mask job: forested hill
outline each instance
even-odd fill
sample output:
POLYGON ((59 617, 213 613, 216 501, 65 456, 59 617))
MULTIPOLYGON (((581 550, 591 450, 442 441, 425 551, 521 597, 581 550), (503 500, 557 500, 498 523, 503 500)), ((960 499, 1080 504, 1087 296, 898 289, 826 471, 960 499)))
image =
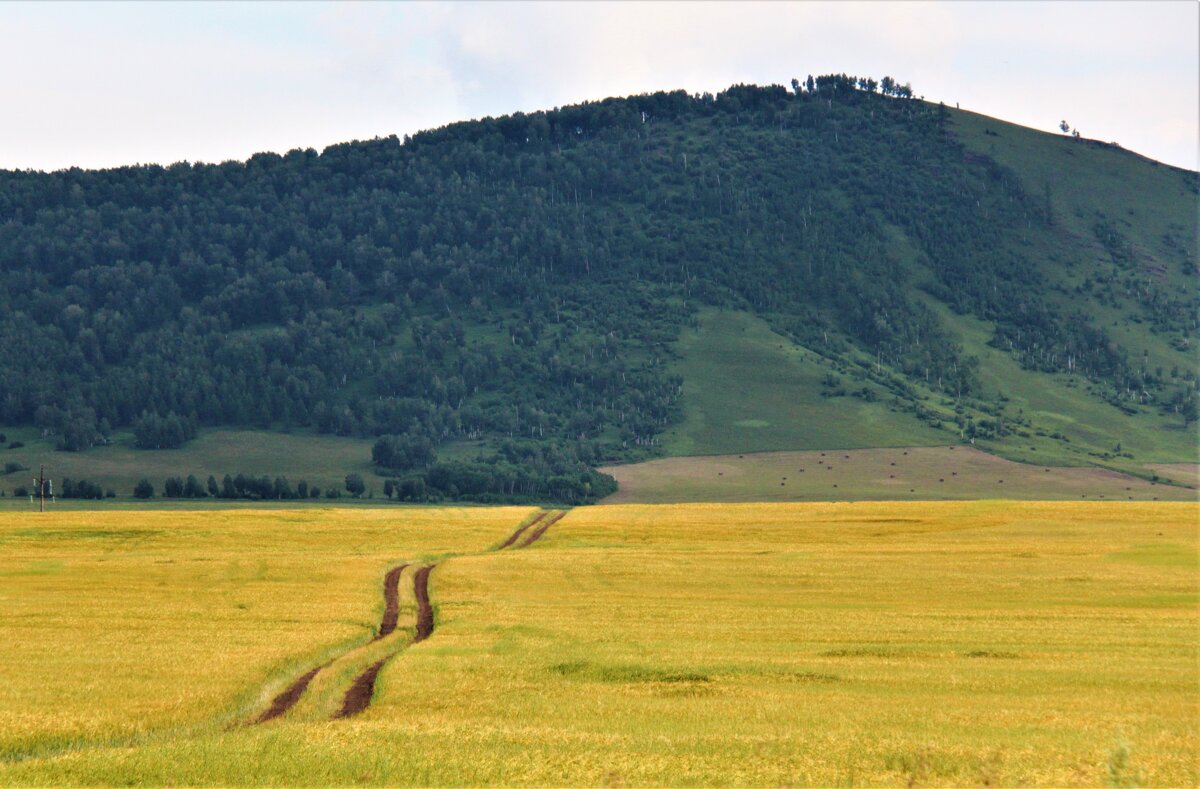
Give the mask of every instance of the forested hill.
MULTIPOLYGON (((457 124, 401 140, 392 137, 225 163, 0 174, 0 425, 36 424, 65 450, 82 451, 129 427, 143 447, 177 446, 199 426, 236 425, 377 437, 376 464, 407 476, 465 495, 545 495, 581 501, 607 489, 593 465, 654 454, 666 429, 681 420, 681 380, 671 363, 680 334, 706 305, 753 312, 785 336, 891 399, 897 419, 924 419, 955 438, 1000 439, 1023 424, 1019 414, 1004 414, 1004 393, 980 387, 977 358, 965 351, 948 315, 985 320, 992 346, 1035 375, 1072 375, 1115 415, 1144 412, 1191 422, 1196 410, 1196 176, 1108 148, 1134 168, 1155 169, 1166 185, 1147 197, 1169 206, 1150 231, 1123 213, 1111 193, 1081 207, 1068 184, 1038 183, 1013 163, 965 141, 961 113, 920 100, 895 82, 828 76, 785 87, 736 86, 715 96, 661 93, 457 124), (449 465, 435 460, 469 439, 479 454, 449 465)), ((1044 136, 1045 156, 1066 157, 1104 144, 1044 136)))

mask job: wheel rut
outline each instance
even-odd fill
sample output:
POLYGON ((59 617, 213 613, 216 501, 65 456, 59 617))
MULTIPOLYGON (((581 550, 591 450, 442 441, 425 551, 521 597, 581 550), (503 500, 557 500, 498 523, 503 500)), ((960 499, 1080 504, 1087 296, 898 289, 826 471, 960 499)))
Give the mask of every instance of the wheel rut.
POLYGON ((379 630, 374 640, 378 640, 383 638, 395 631, 397 624, 399 612, 399 581, 402 573, 410 565, 402 564, 392 569, 386 574, 384 586, 385 609, 379 630))
POLYGON ((418 613, 416 631, 414 643, 418 643, 428 638, 433 632, 435 626, 433 611, 428 592, 428 577, 436 565, 429 565, 419 569, 414 576, 414 590, 418 605, 418 613))
MULTIPOLYGON (((340 708, 332 717, 336 720, 357 716, 369 706, 373 697, 378 676, 387 663, 409 645, 403 642, 389 654, 377 660, 356 676, 344 694, 340 708)), ((362 646, 350 650, 302 674, 273 699, 269 707, 252 720, 254 724, 265 723, 283 716, 298 703, 316 676, 335 662, 362 646)), ((436 625, 434 612, 429 592, 429 578, 437 563, 418 567, 413 574, 413 590, 417 605, 417 613, 412 644, 420 643, 432 635, 436 625)), ((400 612, 399 585, 402 575, 413 564, 405 563, 389 569, 384 578, 384 612, 376 634, 369 643, 375 643, 397 632, 400 612)), ((562 510, 543 510, 527 523, 519 527, 495 550, 522 549, 531 545, 544 536, 548 529, 567 514, 562 510)))
POLYGON ((374 687, 378 674, 389 658, 384 658, 374 663, 354 680, 344 697, 342 706, 332 718, 339 719, 351 717, 360 713, 368 707, 374 694, 374 687))
POLYGON ((556 511, 547 518, 535 529, 530 534, 518 547, 523 548, 527 547, 541 538, 552 525, 563 518, 566 513, 562 511, 556 511))
MULTIPOLYGON (((300 676, 272 700, 271 705, 252 722, 258 724, 268 722, 283 715, 296 705, 318 673, 333 663, 336 657, 312 669, 300 676)), ((384 580, 384 591, 385 609, 378 631, 372 642, 377 641, 394 632, 397 626, 399 611, 399 581, 403 572, 409 565, 403 564, 388 570, 384 580)), ((375 669, 376 673, 382 665, 382 660, 375 669)), ((374 674, 370 681, 373 688, 374 674)))
MULTIPOLYGON (((369 706, 374 694, 376 681, 379 673, 387 662, 398 652, 378 660, 357 676, 343 698, 342 706, 332 718, 341 719, 352 717, 362 712, 369 706)), ((430 573, 437 565, 427 565, 418 569, 414 576, 414 591, 418 607, 414 644, 426 640, 433 632, 435 624, 433 611, 428 592, 428 581, 430 573)))
POLYGON ((536 516, 532 521, 517 528, 497 550, 503 550, 513 545, 527 530, 541 522, 549 513, 544 511, 536 516))
POLYGON ((255 719, 254 723, 264 723, 281 716, 294 706, 300 699, 310 683, 321 670, 329 665, 332 660, 307 672, 297 679, 281 693, 273 699, 270 707, 255 719))

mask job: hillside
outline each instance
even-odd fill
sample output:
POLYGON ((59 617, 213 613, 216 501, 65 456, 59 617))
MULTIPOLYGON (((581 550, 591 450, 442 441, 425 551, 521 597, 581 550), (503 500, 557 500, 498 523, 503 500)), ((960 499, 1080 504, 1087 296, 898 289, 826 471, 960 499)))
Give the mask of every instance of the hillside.
MULTIPOLYGON (((392 137, 214 165, 0 173, 0 395, 0 426, 26 443, 17 465, 50 447, 99 458, 116 449, 144 457, 146 474, 180 466, 191 436, 234 427, 365 439, 362 458, 412 501, 438 498, 592 500, 613 490, 596 466, 664 455, 969 443, 1015 460, 1141 470, 1144 464, 1196 462, 1197 176, 1103 143, 1049 135, 926 102, 842 75, 781 87, 736 86, 716 96, 661 93, 458 124, 401 140, 392 137)), ((255 473, 290 473, 286 456, 255 473)))

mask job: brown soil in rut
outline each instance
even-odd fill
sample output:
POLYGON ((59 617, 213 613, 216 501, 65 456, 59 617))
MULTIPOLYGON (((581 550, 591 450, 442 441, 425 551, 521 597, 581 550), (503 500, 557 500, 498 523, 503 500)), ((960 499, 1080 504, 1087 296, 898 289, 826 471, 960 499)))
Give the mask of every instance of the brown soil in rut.
POLYGON ((436 565, 431 565, 420 568, 416 573, 414 579, 414 590, 418 605, 418 612, 416 632, 414 643, 418 643, 429 637, 434 629, 434 618, 428 592, 428 581, 429 575, 436 565))
POLYGON ((409 565, 403 564, 392 569, 385 575, 384 589, 385 609, 379 630, 374 640, 380 640, 395 631, 397 624, 399 612, 399 596, 398 587, 401 574, 409 565))
MULTIPOLYGON (((296 705, 311 682, 320 671, 333 662, 329 661, 305 673, 273 699, 271 706, 256 719, 255 723, 263 723, 279 717, 296 705)), ((389 570, 385 576, 384 587, 385 609, 378 633, 373 640, 379 640, 395 631, 397 625, 399 612, 399 598, 398 585, 403 571, 410 565, 404 564, 389 570)), ((380 661, 356 680, 355 687, 370 674, 367 695, 368 702, 375 677, 384 662, 380 661)), ((354 691, 353 686, 347 696, 347 700, 354 691)))
MULTIPOLYGON (((397 651, 378 660, 357 676, 343 697, 343 703, 333 719, 347 718, 359 714, 370 705, 379 673, 389 660, 401 650, 397 651)), ((413 575, 413 587, 418 609, 413 643, 420 643, 433 635, 435 620, 428 587, 430 574, 437 565, 431 564, 419 568, 413 575)), ((335 661, 331 660, 305 673, 274 698, 270 706, 253 722, 262 723, 280 717, 297 704, 316 675, 335 661)), ((399 582, 409 563, 391 568, 384 577, 384 590, 385 609, 378 631, 372 641, 379 641, 396 632, 399 618, 399 582)), ((526 524, 516 529, 497 550, 509 548, 515 545, 519 548, 527 547, 542 537, 551 526, 566 515, 564 511, 543 511, 526 524)))
POLYGON ((334 715, 335 719, 351 717, 360 713, 368 706, 374 693, 374 687, 378 674, 389 658, 384 658, 373 664, 365 671, 356 678, 344 697, 342 708, 334 715))
MULTIPOLYGON (((356 678, 344 697, 342 707, 335 715, 335 719, 352 717, 364 711, 369 705, 374 694, 376 680, 383 667, 392 656, 390 655, 374 663, 356 678)), ((428 592, 428 581, 429 575, 436 565, 429 565, 418 569, 414 576, 414 591, 418 606, 416 633, 413 643, 419 643, 431 635, 434 628, 434 618, 428 592)), ((392 630, 396 626, 393 620, 392 630)))
POLYGON ((519 547, 523 548, 527 547, 542 537, 545 533, 552 525, 565 516, 565 512, 556 512, 542 523, 521 543, 519 547))
POLYGON ((498 549, 499 551, 510 547, 529 529, 537 524, 545 518, 548 512, 541 512, 530 522, 516 529, 498 549))
POLYGON ((311 670, 300 677, 290 685, 272 701, 272 705, 256 719, 255 723, 263 723, 281 716, 297 703, 312 680, 320 670, 330 664, 326 663, 311 670))

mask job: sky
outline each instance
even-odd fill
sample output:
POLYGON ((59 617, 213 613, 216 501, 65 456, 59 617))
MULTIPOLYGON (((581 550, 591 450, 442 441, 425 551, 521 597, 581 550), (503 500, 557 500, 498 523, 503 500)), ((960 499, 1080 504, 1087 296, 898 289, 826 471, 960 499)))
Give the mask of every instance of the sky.
POLYGON ((735 83, 788 84, 791 78, 834 72, 911 82, 916 95, 1051 132, 1065 119, 1085 136, 1115 142, 1151 158, 1196 170, 1200 143, 1200 6, 1195 2, 765 2, 642 2, 202 3, 0 2, 0 169, 43 169, 244 159, 256 152, 322 147, 342 141, 410 133, 462 120, 658 90, 718 91, 735 83))

